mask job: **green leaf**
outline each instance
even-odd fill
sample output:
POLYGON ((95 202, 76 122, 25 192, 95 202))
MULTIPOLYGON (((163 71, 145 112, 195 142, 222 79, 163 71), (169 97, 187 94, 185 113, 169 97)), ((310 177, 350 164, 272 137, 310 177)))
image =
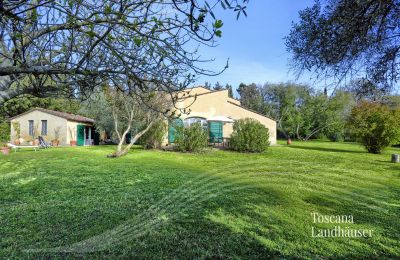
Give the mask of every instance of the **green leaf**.
POLYGON ((221 37, 222 35, 222 31, 221 30, 217 30, 215 33, 215 34, 217 37, 221 37))
POLYGON ((94 38, 96 34, 92 31, 90 31, 87 33, 90 38, 94 38))
POLYGON ((214 27, 217 29, 221 28, 223 26, 223 22, 220 20, 216 20, 214 24, 214 27))
POLYGON ((141 39, 137 37, 134 37, 133 42, 134 40, 135 45, 140 46, 141 44, 141 39))
POLYGON ((105 8, 105 13, 107 14, 111 13, 112 9, 111 6, 107 5, 105 8))

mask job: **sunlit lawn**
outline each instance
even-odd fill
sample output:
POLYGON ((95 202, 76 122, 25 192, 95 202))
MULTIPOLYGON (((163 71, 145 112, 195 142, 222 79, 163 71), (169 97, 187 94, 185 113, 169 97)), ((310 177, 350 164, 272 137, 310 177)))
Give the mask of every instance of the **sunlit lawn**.
POLYGON ((400 153, 400 148, 391 148, 381 155, 366 154, 358 144, 343 144, 327 142, 295 143, 291 146, 283 145, 272 147, 264 154, 242 154, 225 151, 213 151, 203 154, 183 154, 170 152, 133 150, 124 158, 110 159, 104 157, 112 150, 111 146, 56 148, 38 151, 23 151, 0 157, 0 258, 76 257, 199 258, 256 258, 279 257, 316 258, 368 258, 373 257, 400 258, 400 165, 390 163, 390 154, 394 152, 400 153), (372 238, 312 238, 311 227, 330 228, 333 224, 313 224, 311 215, 312 211, 329 215, 353 215, 355 224, 350 224, 351 228, 374 230, 372 238))

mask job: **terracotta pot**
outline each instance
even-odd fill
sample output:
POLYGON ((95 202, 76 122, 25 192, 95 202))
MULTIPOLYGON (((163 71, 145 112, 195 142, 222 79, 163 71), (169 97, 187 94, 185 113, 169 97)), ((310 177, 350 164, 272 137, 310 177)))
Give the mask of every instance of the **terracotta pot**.
POLYGON ((52 140, 52 146, 58 146, 59 144, 59 140, 52 140))
POLYGON ((16 145, 20 145, 21 143, 19 139, 15 139, 17 140, 14 140, 14 144, 16 145))
POLYGON ((2 146, 1 151, 4 155, 8 155, 10 151, 10 148, 8 147, 3 147, 2 146))
POLYGON ((77 141, 75 140, 71 140, 70 142, 70 146, 76 146, 77 141))
POLYGON ((287 145, 291 145, 292 143, 292 142, 291 138, 288 138, 287 141, 287 145))
POLYGON ((33 142, 33 145, 38 145, 39 144, 39 140, 37 139, 36 138, 33 142))

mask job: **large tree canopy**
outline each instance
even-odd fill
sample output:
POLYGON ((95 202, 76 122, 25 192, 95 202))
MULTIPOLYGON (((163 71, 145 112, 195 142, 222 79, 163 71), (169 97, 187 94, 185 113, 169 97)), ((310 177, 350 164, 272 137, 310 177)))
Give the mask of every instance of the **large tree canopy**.
POLYGON ((311 7, 300 12, 300 21, 294 24, 290 33, 286 40, 287 49, 293 54, 293 65, 298 72, 309 71, 315 72, 319 76, 332 76, 340 79, 362 75, 387 90, 400 79, 400 0, 367 0, 363 1, 345 0, 328 0, 322 2, 318 1, 311 7))
POLYGON ((246 14, 245 10, 248 0, 216 0, 212 1, 184 0, 106 0, 91 1, 79 0, 36 0, 22 1, 0 0, 0 94, 5 98, 26 93, 43 96, 61 91, 71 95, 84 95, 103 82, 127 89, 132 93, 147 92, 148 85, 163 91, 171 92, 184 88, 194 80, 196 74, 216 74, 200 66, 203 61, 196 51, 199 44, 214 46, 216 38, 221 36, 222 21, 216 18, 213 11, 218 7, 235 11, 238 16, 242 13, 246 14))

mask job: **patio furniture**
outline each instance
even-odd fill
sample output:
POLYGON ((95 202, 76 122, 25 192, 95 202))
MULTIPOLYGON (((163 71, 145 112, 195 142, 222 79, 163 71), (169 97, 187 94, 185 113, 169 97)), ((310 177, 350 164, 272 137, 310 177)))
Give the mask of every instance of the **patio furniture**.
POLYGON ((39 147, 42 148, 47 148, 51 147, 51 145, 48 141, 47 143, 42 136, 38 136, 39 143, 39 147))
POLYGON ((36 153, 36 150, 40 147, 37 145, 17 145, 19 146, 9 143, 6 145, 14 150, 14 152, 17 152, 18 149, 27 148, 31 148, 35 150, 36 153))

